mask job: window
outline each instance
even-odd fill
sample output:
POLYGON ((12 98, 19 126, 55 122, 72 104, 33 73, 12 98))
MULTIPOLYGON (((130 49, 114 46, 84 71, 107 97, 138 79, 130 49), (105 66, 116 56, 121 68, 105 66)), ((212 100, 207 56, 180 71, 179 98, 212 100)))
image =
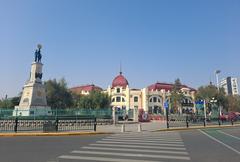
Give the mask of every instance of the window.
POLYGON ((159 104, 161 102, 159 98, 158 99, 159 104))
POLYGON ((150 98, 150 102, 152 102, 152 98, 150 98))
POLYGON ((121 102, 121 97, 116 97, 116 102, 121 102))
POLYGON ((154 103, 158 102, 157 101, 157 97, 154 97, 153 100, 154 103))
POLYGON ((120 88, 117 88, 117 93, 120 93, 120 88))
POLYGON ((112 98, 112 102, 115 102, 115 98, 112 98))
POLYGON ((125 100, 126 99, 122 98, 122 102, 125 102, 125 100))
POLYGON ((134 102, 138 102, 138 97, 136 95, 134 98, 134 102))

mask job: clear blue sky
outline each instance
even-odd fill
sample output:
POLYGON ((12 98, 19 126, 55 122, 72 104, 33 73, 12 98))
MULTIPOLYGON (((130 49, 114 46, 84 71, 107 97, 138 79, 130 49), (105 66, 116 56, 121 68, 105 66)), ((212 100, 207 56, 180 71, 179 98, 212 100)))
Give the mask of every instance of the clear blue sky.
POLYGON ((240 0, 234 0, 0 0, 0 98, 5 95, 14 96, 20 92, 29 75, 31 62, 33 61, 34 51, 38 43, 43 44, 43 50, 44 80, 65 77, 70 87, 89 83, 93 83, 104 88, 111 84, 112 80, 119 72, 119 65, 122 61, 123 72, 132 88, 143 88, 157 81, 166 82, 172 82, 179 77, 183 83, 196 88, 201 85, 209 84, 210 77, 214 82, 214 70, 218 69, 222 70, 221 77, 232 76, 240 76, 240 0))

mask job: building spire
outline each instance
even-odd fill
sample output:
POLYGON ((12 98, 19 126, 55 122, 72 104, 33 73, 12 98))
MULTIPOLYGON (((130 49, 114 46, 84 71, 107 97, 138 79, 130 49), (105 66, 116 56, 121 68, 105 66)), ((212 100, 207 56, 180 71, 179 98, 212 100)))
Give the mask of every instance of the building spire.
POLYGON ((122 73, 122 64, 120 60, 120 76, 122 73))

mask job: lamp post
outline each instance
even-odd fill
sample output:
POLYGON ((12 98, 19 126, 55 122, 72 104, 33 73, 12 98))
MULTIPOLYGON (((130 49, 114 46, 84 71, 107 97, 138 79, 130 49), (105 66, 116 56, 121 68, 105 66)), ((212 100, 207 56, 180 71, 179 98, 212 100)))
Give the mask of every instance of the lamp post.
POLYGON ((216 70, 215 72, 216 78, 216 82, 218 90, 219 92, 219 75, 221 71, 220 70, 216 70))
MULTIPOLYGON (((213 104, 213 106, 219 101, 213 97, 210 101, 211 104, 213 104)), ((220 126, 220 119, 221 109, 219 105, 218 110, 218 122, 220 126)))
MULTIPOLYGON (((219 74, 222 72, 220 70, 216 70, 215 72, 217 85, 218 93, 220 92, 219 89, 219 74)), ((220 105, 219 107, 219 117, 221 114, 221 110, 222 112, 220 105)))

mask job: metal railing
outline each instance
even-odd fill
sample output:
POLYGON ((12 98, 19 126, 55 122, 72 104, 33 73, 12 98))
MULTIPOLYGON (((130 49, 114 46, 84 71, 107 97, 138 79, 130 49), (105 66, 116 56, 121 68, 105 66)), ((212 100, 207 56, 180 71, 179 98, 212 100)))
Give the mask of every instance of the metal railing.
POLYGON ((169 128, 178 127, 187 127, 202 126, 217 125, 221 126, 222 125, 229 125, 240 124, 240 118, 235 118, 224 120, 219 117, 215 117, 207 116, 206 117, 202 115, 189 114, 175 115, 172 114, 168 116, 167 124, 169 128))
MULTIPOLYGON (((88 130, 92 130, 96 131, 96 124, 103 125, 112 124, 113 122, 112 117, 112 113, 111 109, 56 109, 52 109, 50 115, 33 115, 27 116, 15 115, 14 109, 0 109, 0 132, 22 132, 27 131, 42 132, 40 131, 46 132, 50 132, 71 131, 88 130)), ((23 111, 25 110, 20 110, 23 111)), ((33 113, 36 114, 38 113, 33 113)))
POLYGON ((46 132, 50 132, 71 131, 88 130, 92 130, 96 131, 96 129, 97 121, 95 117, 90 118, 88 117, 77 117, 79 118, 69 116, 69 117, 65 118, 67 117, 62 118, 60 117, 56 119, 52 118, 46 119, 26 119, 21 118, 11 119, 0 119, 0 132, 22 132, 26 131, 41 132, 41 131, 46 132))

